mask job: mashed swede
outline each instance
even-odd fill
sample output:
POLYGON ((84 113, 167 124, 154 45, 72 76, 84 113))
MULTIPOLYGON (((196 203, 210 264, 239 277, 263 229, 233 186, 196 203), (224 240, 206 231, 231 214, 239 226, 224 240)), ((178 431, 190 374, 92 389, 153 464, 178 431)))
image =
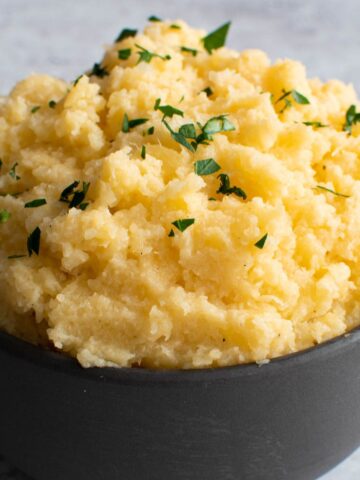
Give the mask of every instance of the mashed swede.
POLYGON ((200 41, 205 34, 178 21, 179 28, 171 28, 171 22, 154 22, 142 33, 109 46, 101 66, 109 75, 83 76, 74 84, 44 75, 33 75, 18 84, 0 104, 0 211, 11 214, 0 223, 0 327, 10 333, 36 343, 49 344, 76 357, 83 366, 104 365, 189 368, 218 366, 257 361, 300 350, 346 332, 360 323, 360 125, 353 125, 351 134, 343 131, 346 112, 357 100, 353 88, 336 81, 309 80, 301 63, 284 59, 272 65, 261 50, 234 51, 223 47, 208 54, 200 41), (184 124, 204 125, 211 118, 225 114, 236 130, 217 133, 193 153, 174 139, 162 121, 163 112, 153 109, 157 99, 184 112, 165 119, 175 133, 184 124), (84 210, 59 201, 61 192, 75 180, 90 182, 84 210), (232 185, 245 190, 247 198, 219 193, 219 173, 226 173, 232 185), (194 173, 194 161, 212 158, 222 169, 205 177, 194 173), (39 226, 41 233, 39 255, 27 253, 27 238, 39 226), (139 63, 139 46, 163 56, 139 63), (311 103, 298 103, 290 94, 278 102, 283 93, 296 90, 311 103), (171 222, 192 218, 195 222, 182 232, 171 222), (125 113, 129 120, 149 119, 122 132, 125 113), (24 208, 25 203, 42 198, 48 203, 36 208, 24 208), (118 59, 118 50, 132 49, 129 58, 118 59), (254 245, 267 233, 263 249, 254 245), (181 51, 182 45, 199 52, 181 51))

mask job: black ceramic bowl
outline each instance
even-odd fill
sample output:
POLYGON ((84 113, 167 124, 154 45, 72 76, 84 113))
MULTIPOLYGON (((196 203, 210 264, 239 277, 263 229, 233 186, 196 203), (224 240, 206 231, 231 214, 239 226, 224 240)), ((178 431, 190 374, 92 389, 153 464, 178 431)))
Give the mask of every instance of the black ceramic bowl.
POLYGON ((280 358, 260 367, 254 364, 215 369, 184 371, 155 371, 143 369, 82 368, 73 359, 34 347, 4 333, 0 333, 0 452, 13 464, 37 480, 283 480, 311 480, 329 470, 353 451, 360 443, 360 330, 356 329, 350 334, 299 353, 280 358))

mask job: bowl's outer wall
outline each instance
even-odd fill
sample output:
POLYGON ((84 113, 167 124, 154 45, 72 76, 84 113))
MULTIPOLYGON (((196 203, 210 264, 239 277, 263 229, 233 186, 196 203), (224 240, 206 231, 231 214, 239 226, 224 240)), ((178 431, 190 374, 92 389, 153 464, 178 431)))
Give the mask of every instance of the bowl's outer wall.
POLYGON ((352 336, 301 355, 257 367, 253 365, 203 372, 161 372, 102 369, 83 370, 71 360, 59 361, 55 354, 47 353, 0 333, 0 452, 18 467, 38 480, 311 480, 328 470, 345 457, 360 444, 360 335, 357 330, 352 336))

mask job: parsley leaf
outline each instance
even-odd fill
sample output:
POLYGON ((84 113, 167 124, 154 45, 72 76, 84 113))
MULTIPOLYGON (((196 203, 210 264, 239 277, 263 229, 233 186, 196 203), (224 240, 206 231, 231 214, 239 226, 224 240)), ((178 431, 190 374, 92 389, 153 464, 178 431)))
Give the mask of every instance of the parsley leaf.
POLYGON ((181 232, 184 232, 187 228, 193 224, 194 224, 195 220, 194 218, 190 218, 186 219, 179 219, 171 223, 181 232))
POLYGON ((328 125, 323 124, 319 121, 305 121, 307 122, 302 122, 304 125, 309 126, 313 126, 315 128, 321 128, 328 127, 328 125))
POLYGON ((352 126, 359 122, 360 122, 360 113, 356 112, 356 105, 351 105, 348 109, 346 113, 346 121, 342 129, 350 134, 351 134, 352 130, 352 126))
POLYGON ((69 198, 67 198, 71 195, 73 195, 74 191, 78 186, 80 182, 78 181, 74 181, 74 182, 65 188, 62 192, 60 196, 59 201, 67 203, 69 203, 69 198))
POLYGON ((275 103, 276 104, 282 101, 284 101, 284 106, 280 113, 282 113, 288 108, 292 106, 292 101, 287 97, 292 97, 292 98, 296 103, 304 105, 305 104, 310 104, 310 101, 304 95, 299 92, 295 90, 291 90, 287 91, 283 90, 283 93, 275 103))
POLYGON ((122 130, 124 133, 128 133, 130 130, 131 129, 143 124, 147 122, 149 120, 145 118, 140 118, 131 120, 130 121, 126 112, 123 119, 122 130))
POLYGON ((184 52, 189 53, 194 57, 196 57, 198 53, 198 50, 183 46, 181 46, 181 51, 184 52))
POLYGON ((316 188, 326 191, 340 197, 349 198, 350 196, 351 195, 346 195, 335 191, 326 187, 319 185, 317 185, 316 188))
POLYGON ((211 54, 213 50, 217 49, 224 46, 226 41, 227 34, 231 24, 231 22, 228 22, 220 27, 216 30, 212 32, 202 39, 203 44, 208 53, 211 54))
POLYGON ((194 164, 194 170, 197 175, 203 176, 211 174, 217 172, 221 168, 219 164, 213 159, 212 158, 208 158, 208 159, 196 161, 194 164))
POLYGON ((18 181, 21 177, 16 174, 16 168, 18 165, 17 161, 11 168, 9 172, 10 177, 17 181, 17 179, 18 181))
POLYGON ((109 75, 109 73, 106 69, 106 68, 101 66, 101 64, 97 63, 95 63, 92 69, 89 74, 91 76, 93 75, 98 77, 100 78, 104 78, 104 77, 109 75))
POLYGON ((196 139, 197 135, 196 134, 196 130, 194 124, 183 124, 179 129, 179 133, 185 137, 185 138, 196 139))
POLYGON ((75 181, 64 189, 60 196, 59 200, 69 204, 69 208, 78 207, 83 211, 88 205, 88 203, 82 203, 85 198, 89 188, 90 184, 91 183, 82 181, 82 190, 76 190, 80 183, 79 181, 75 181), (68 197, 72 197, 71 199, 68 197))
POLYGON ((173 131, 170 125, 163 118, 163 122, 166 127, 171 134, 172 138, 178 143, 182 145, 192 152, 196 152, 194 146, 187 141, 185 137, 182 133, 173 131))
POLYGON ((178 25, 176 24, 171 24, 170 27, 172 29, 178 29, 178 30, 182 28, 178 25))
POLYGON ((1 210, 0 211, 0 224, 5 223, 9 220, 11 216, 10 212, 9 212, 5 209, 1 210))
POLYGON ((32 233, 28 236, 27 243, 28 254, 31 258, 33 252, 34 253, 39 256, 41 231, 39 227, 36 227, 32 233))
POLYGON ((174 237, 175 235, 174 231, 175 230, 171 229, 168 235, 168 237, 174 237))
POLYGON ((127 38, 136 36, 138 30, 125 28, 121 32, 115 40, 115 44, 117 42, 119 42, 127 38))
POLYGON ((54 108, 56 107, 57 103, 56 101, 52 100, 51 99, 48 103, 49 108, 55 109, 54 108))
POLYGON ((140 50, 136 52, 139 56, 139 58, 137 63, 138 65, 141 61, 142 62, 150 63, 153 58, 159 58, 165 61, 171 59, 171 55, 167 55, 163 56, 155 53, 153 53, 141 46, 137 44, 135 44, 136 47, 140 49, 140 50))
POLYGON ((118 50, 118 58, 122 60, 127 60, 131 55, 131 49, 129 48, 127 49, 118 50))
POLYGON ((150 127, 149 127, 147 131, 147 134, 150 135, 154 134, 155 128, 154 126, 150 127))
POLYGON ((36 208, 41 206, 47 204, 47 202, 45 198, 39 198, 41 199, 36 199, 25 203, 24 208, 36 208))
POLYGON ((141 158, 144 159, 146 158, 146 148, 143 144, 141 151, 141 158))
POLYGON ((306 97, 299 92, 295 90, 292 90, 291 94, 295 102, 299 104, 310 104, 310 102, 307 97, 306 97))
POLYGON ((227 131, 231 131, 235 130, 235 126, 228 120, 226 115, 219 115, 221 116, 210 118, 212 119, 208 120, 202 129, 203 133, 207 135, 212 135, 216 133, 227 131))
POLYGON ((204 92, 205 92, 208 98, 209 97, 212 95, 213 95, 213 91, 210 87, 206 87, 206 88, 201 91, 204 92))
POLYGON ((31 112, 32 114, 37 112, 41 107, 39 106, 34 106, 31 108, 31 112))
POLYGON ((254 244, 254 246, 260 249, 263 249, 264 246, 268 236, 268 233, 265 234, 265 235, 254 244))
POLYGON ((154 107, 154 111, 159 110, 164 114, 163 119, 167 117, 171 118, 175 115, 179 115, 179 116, 183 117, 184 113, 180 110, 170 105, 166 105, 160 106, 161 100, 162 99, 158 98, 155 103, 154 107))
POLYGON ((84 75, 82 74, 78 76, 73 82, 73 86, 76 86, 79 81, 84 75))
POLYGON ((217 178, 220 178, 220 186, 216 193, 221 193, 225 195, 235 194, 235 195, 244 199, 244 201, 247 197, 246 193, 239 187, 235 186, 230 187, 230 180, 228 175, 223 173, 219 174, 217 178))
POLYGON ((148 21, 153 22, 160 22, 162 21, 159 17, 155 16, 150 16, 148 19, 148 21))

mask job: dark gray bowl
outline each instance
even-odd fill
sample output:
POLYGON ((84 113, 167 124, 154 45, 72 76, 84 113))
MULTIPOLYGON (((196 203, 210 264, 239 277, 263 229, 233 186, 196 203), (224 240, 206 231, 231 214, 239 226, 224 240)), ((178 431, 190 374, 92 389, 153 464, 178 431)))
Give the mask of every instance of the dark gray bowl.
POLYGON ((13 464, 38 480, 312 480, 329 470, 360 445, 360 330, 356 329, 351 334, 299 353, 280 358, 260 367, 254 364, 215 369, 186 371, 155 371, 142 369, 82 368, 73 359, 32 346, 4 333, 0 333, 0 452, 13 464))

